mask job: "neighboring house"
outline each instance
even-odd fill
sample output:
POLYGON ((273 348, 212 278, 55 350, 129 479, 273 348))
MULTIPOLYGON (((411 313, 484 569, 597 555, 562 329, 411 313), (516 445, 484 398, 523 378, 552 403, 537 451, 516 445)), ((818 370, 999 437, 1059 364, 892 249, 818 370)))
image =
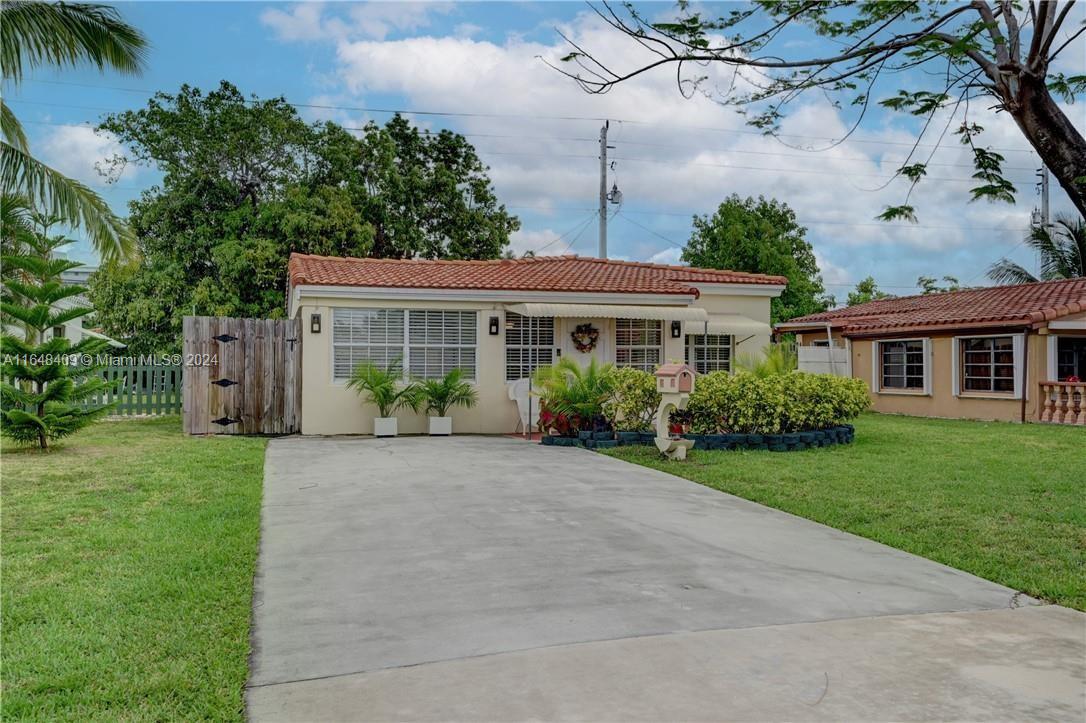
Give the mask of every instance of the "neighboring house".
POLYGON ((1086 277, 1029 284, 887 299, 802 317, 776 325, 776 332, 796 332, 801 359, 822 360, 819 371, 830 367, 869 382, 876 411, 924 416, 1003 420, 1036 420, 1086 424, 1086 408, 1083 404, 1086 375, 1086 277), (812 349, 814 344, 830 348, 812 349))
MULTIPOLYGON (((91 337, 106 341, 112 349, 122 349, 127 346, 93 329, 87 328, 83 324, 89 317, 83 316, 69 321, 53 329, 53 337, 61 337, 69 339, 74 343, 85 337, 91 337)), ((97 271, 97 267, 91 266, 81 266, 61 273, 61 280, 64 284, 86 286, 91 275, 97 271)), ((54 305, 59 309, 68 309, 77 307, 90 308, 90 303, 83 294, 62 300, 54 305)))
MULTIPOLYGON (((782 277, 567 256, 485 261, 392 260, 340 258, 292 254, 289 264, 288 314, 302 320, 302 432, 306 434, 371 433, 375 410, 344 384, 354 366, 369 359, 382 366, 399 359, 410 376, 433 378, 459 366, 478 388, 479 406, 454 411, 458 433, 503 433, 515 431, 522 417, 511 389, 521 389, 533 370, 565 356, 584 364, 592 358, 651 371, 666 361, 687 360, 699 373, 729 368, 737 352, 756 353, 770 341, 770 300, 782 292, 786 280, 782 277)), ((399 412, 401 432, 424 432, 425 415, 399 412)))

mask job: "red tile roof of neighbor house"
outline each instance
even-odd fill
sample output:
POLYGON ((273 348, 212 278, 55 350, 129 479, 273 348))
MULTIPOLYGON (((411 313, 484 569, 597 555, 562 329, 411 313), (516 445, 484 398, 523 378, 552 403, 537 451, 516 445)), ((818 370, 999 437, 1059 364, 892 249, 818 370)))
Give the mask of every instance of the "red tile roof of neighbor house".
POLYGON ((777 325, 779 331, 793 331, 805 326, 828 323, 848 336, 855 336, 928 330, 998 326, 1040 326, 1055 318, 1086 311, 1086 277, 1020 285, 991 287, 938 294, 911 296, 879 300, 793 319, 777 325))
POLYGON ((785 285, 785 277, 729 271, 573 256, 548 256, 480 261, 379 259, 319 256, 293 253, 289 261, 289 276, 292 286, 309 285, 416 288, 633 293, 699 295, 695 284, 785 285))

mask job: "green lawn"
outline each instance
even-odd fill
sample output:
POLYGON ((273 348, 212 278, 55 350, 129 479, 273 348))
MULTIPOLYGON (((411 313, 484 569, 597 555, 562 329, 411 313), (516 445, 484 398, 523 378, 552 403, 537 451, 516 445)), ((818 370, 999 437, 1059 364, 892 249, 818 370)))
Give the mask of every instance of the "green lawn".
POLYGON ((259 530, 259 514, 265 439, 232 437, 196 438, 183 436, 179 417, 99 423, 45 453, 4 444, 2 457, 3 629, 3 718, 50 720, 242 720, 242 689, 246 679, 253 577, 259 530))
POLYGON ((857 420, 854 445, 783 453, 756 451, 692 451, 687 463, 663 461, 653 448, 633 447, 608 450, 607 454, 675 474, 714 488, 860 535, 946 564, 1047 600, 1086 611, 1086 428, 926 419, 868 414, 857 420))

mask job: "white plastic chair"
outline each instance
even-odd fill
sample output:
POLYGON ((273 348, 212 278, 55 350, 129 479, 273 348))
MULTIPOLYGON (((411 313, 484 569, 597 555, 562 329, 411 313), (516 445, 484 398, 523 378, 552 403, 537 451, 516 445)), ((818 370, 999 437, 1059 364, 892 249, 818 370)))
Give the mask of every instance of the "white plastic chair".
POLYGON ((507 387, 509 399, 515 401, 517 405, 519 416, 518 428, 514 432, 519 432, 534 426, 538 426, 539 406, 539 400, 532 398, 529 392, 529 380, 525 378, 508 383, 507 387))

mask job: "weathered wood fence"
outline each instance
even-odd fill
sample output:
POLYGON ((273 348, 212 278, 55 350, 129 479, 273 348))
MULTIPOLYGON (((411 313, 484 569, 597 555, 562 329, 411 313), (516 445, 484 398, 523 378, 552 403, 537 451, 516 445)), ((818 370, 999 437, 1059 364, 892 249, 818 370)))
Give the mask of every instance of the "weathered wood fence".
POLYGON ((301 387, 301 337, 299 320, 246 319, 222 317, 185 317, 183 321, 183 360, 185 367, 182 398, 184 431, 190 434, 288 434, 300 431, 301 387))
POLYGON ((116 403, 110 414, 117 415, 168 415, 181 413, 182 366, 174 364, 163 363, 159 364, 134 364, 110 365, 97 370, 97 375, 112 383, 109 388, 91 400, 92 404, 116 403))

